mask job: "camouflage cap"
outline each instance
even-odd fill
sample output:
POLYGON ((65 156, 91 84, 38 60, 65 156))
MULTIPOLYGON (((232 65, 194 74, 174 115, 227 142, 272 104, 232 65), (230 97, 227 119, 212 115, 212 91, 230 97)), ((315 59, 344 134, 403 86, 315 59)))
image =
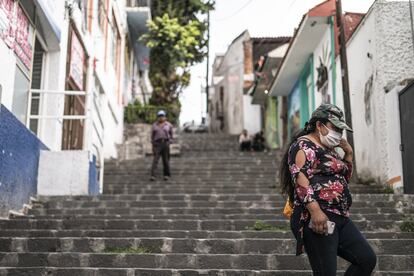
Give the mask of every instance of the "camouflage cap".
POLYGON ((341 129, 344 129, 353 132, 353 130, 346 124, 344 114, 342 110, 336 106, 331 104, 321 104, 312 114, 312 118, 315 118, 328 119, 332 124, 341 129))

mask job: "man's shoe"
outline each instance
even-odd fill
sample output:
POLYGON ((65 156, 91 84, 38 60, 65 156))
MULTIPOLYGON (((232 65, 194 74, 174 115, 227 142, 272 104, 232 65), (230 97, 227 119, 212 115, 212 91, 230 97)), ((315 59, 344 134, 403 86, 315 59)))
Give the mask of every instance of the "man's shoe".
POLYGON ((168 176, 164 176, 164 180, 167 181, 168 181, 170 177, 168 176))
POLYGON ((153 176, 151 176, 150 179, 150 181, 155 181, 155 177, 153 176))

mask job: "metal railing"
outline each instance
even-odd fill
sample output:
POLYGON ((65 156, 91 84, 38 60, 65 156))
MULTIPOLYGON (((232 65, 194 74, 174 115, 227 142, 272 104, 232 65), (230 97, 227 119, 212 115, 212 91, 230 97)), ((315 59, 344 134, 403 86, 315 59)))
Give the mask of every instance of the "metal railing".
POLYGON ((85 111, 85 115, 36 115, 32 114, 32 102, 33 94, 37 94, 41 99, 44 94, 57 95, 80 96, 88 97, 91 94, 88 94, 84 91, 77 91, 55 90, 49 90, 33 89, 29 90, 28 104, 27 115, 26 126, 29 127, 31 119, 49 119, 72 120, 83 120, 88 119, 87 112, 88 112, 87 108, 85 111))
MULTIPOLYGON (((91 124, 92 128, 97 136, 101 147, 103 147, 103 142, 104 128, 102 120, 102 116, 97 104, 96 97, 98 96, 94 93, 87 93, 84 91, 51 90, 50 90, 32 89, 29 92, 27 114, 26 125, 29 129, 31 120, 57 120, 61 121, 66 120, 91 120, 91 124), (32 99, 34 95, 40 99, 40 102, 42 102, 42 97, 47 94, 49 95, 76 96, 85 96, 86 100, 86 107, 83 109, 85 110, 83 115, 70 115, 58 114, 49 115, 39 114, 32 114, 32 99), (93 114, 96 114, 98 121, 97 123, 93 118, 93 114)), ((41 113, 41 107, 38 112, 41 113)))
POLYGON ((101 192, 102 192, 103 178, 104 154, 103 155, 104 141, 104 136, 105 128, 101 110, 99 103, 99 94, 95 92, 91 93, 87 93, 83 91, 51 90, 31 89, 28 94, 28 103, 26 125, 30 130, 30 122, 37 119, 38 123, 42 120, 58 120, 61 124, 65 120, 85 120, 85 125, 88 130, 84 132, 83 137, 85 149, 92 152, 95 152, 97 159, 97 168, 99 172, 99 179, 101 192), (75 96, 84 96, 85 98, 84 115, 64 115, 64 110, 60 114, 46 115, 42 114, 42 109, 40 105, 38 111, 39 114, 32 114, 32 98, 35 97, 39 100, 39 104, 42 105, 44 95, 48 95, 75 96), (97 140, 93 139, 93 134, 96 134, 97 140))

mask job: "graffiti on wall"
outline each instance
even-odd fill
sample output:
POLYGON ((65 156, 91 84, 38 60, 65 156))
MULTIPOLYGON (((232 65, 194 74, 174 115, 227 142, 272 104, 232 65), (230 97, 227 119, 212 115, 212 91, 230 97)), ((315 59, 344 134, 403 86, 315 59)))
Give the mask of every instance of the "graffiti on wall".
POLYGON ((296 85, 292 92, 289 96, 288 109, 289 132, 289 137, 290 137, 301 128, 300 123, 300 105, 301 101, 300 96, 300 89, 298 85, 296 85))
POLYGON ((328 46, 326 43, 323 47, 321 56, 319 56, 319 66, 316 68, 317 72, 317 80, 316 85, 318 90, 322 95, 322 103, 330 103, 331 101, 330 96, 328 92, 328 75, 329 77, 328 70, 329 57, 330 55, 328 50, 328 46))
POLYGON ((268 97, 265 122, 265 136, 267 144, 271 149, 275 149, 279 146, 278 135, 277 114, 278 114, 277 107, 277 100, 270 97, 268 97))
POLYGON ((371 110, 371 98, 373 91, 373 76, 372 74, 365 84, 364 95, 365 115, 365 120, 367 125, 371 125, 372 121, 371 110))

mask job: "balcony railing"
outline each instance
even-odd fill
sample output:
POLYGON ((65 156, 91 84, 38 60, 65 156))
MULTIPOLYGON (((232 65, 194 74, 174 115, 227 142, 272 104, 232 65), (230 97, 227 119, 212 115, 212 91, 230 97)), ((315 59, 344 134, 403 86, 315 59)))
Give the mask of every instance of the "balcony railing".
POLYGON ((151 0, 127 0, 126 2, 126 6, 129 7, 150 7, 151 5, 151 0))

